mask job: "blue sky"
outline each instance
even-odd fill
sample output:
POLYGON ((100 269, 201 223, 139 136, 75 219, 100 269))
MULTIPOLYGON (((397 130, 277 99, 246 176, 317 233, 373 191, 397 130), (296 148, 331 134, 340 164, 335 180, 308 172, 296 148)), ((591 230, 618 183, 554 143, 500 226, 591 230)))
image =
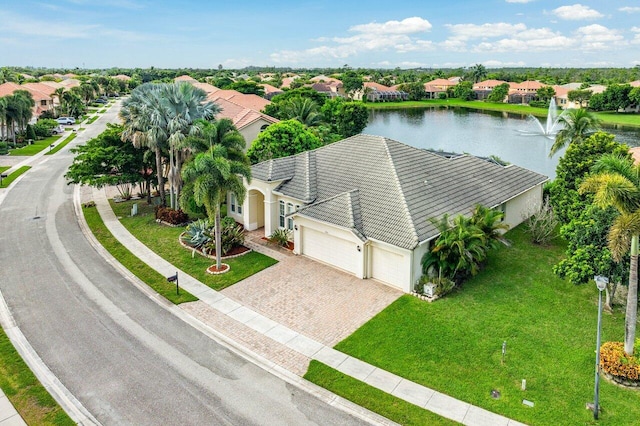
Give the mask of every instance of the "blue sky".
POLYGON ((480 1, 346 1, 205 1, 97 0, 19 1, 0 0, 0 65, 59 67, 74 68, 143 67, 175 68, 179 67, 214 68, 221 64, 227 69, 248 66, 337 67, 347 64, 353 67, 395 68, 434 67, 464 67, 480 63, 490 68, 507 66, 538 67, 632 67, 640 64, 640 4, 637 0, 607 1, 488 0, 480 1))

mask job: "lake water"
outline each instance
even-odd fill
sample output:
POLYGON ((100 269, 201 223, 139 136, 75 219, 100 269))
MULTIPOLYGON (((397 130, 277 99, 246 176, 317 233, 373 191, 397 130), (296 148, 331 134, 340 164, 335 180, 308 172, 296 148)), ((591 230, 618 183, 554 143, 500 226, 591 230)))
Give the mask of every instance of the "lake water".
MULTIPOLYGON (((485 157, 494 155, 503 160, 548 176, 553 179, 558 161, 565 151, 563 149, 551 158, 547 157, 554 141, 542 135, 527 135, 526 132, 534 132, 538 126, 525 116, 499 112, 482 112, 461 108, 414 108, 391 110, 370 110, 369 123, 362 133, 384 136, 416 147, 450 152, 465 153, 485 157)), ((630 146, 640 146, 640 128, 604 128, 605 131, 615 134, 618 141, 626 143, 630 146)))

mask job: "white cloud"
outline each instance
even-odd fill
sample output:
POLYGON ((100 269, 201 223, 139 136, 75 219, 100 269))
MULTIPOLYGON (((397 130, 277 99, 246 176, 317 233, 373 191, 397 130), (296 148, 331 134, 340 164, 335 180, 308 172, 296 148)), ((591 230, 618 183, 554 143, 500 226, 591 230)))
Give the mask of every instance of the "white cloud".
POLYGON ((475 38, 486 38, 510 35, 526 29, 526 25, 522 23, 515 24, 503 23, 486 23, 481 25, 471 24, 449 24, 445 25, 453 34, 453 39, 464 40, 475 38))
POLYGON ((89 38, 89 35, 99 26, 95 25, 77 25, 60 22, 53 23, 49 21, 30 18, 0 10, 0 20, 3 24, 0 27, 0 33, 19 34, 27 36, 38 36, 50 38, 74 39, 81 38, 89 38))
POLYGON ((640 12, 640 7, 622 7, 617 10, 619 11, 631 14, 632 13, 636 13, 640 12))
POLYGON ((482 62, 485 67, 490 68, 511 67, 523 67, 527 65, 524 61, 508 62, 501 61, 495 60, 490 60, 482 62))
POLYGON ((384 23, 372 23, 356 25, 349 28, 349 31, 370 34, 382 35, 395 34, 410 34, 429 31, 432 27, 431 23, 429 21, 419 17, 411 17, 402 20, 402 21, 391 20, 384 23))
POLYGON ((576 30, 577 37, 583 48, 589 50, 597 50, 612 49, 624 45, 624 37, 616 30, 605 27, 597 24, 581 27, 576 30))
POLYGON ((434 45, 431 41, 415 38, 415 34, 429 31, 432 27, 428 20, 417 17, 412 17, 399 21, 389 21, 382 23, 372 23, 356 25, 349 28, 349 32, 355 33, 347 37, 320 37, 312 40, 324 44, 320 46, 300 51, 282 50, 271 54, 270 59, 277 63, 302 63, 310 61, 344 59, 364 52, 393 51, 397 53, 434 50, 434 45))
POLYGON ((575 4, 570 6, 562 6, 555 9, 551 12, 560 18, 566 20, 581 20, 602 18, 604 15, 592 8, 579 4, 575 4))

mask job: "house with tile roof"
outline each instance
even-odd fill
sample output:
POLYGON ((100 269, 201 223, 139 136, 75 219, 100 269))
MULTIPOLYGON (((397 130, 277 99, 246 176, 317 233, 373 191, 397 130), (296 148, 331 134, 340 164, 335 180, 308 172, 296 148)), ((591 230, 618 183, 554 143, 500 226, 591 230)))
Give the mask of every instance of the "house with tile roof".
POLYGON ((228 196, 228 214, 250 231, 263 228, 266 237, 279 228, 292 230, 295 254, 307 256, 365 279, 375 279, 409 293, 422 274, 421 259, 440 232, 428 219, 469 213, 476 204, 502 210, 505 214, 504 222, 512 228, 522 222, 525 215, 542 204, 542 187, 548 177, 514 165, 504 166, 469 155, 462 155, 449 158, 383 137, 360 134, 326 146, 292 156, 265 161, 252 166, 252 182, 246 183, 247 197, 242 205, 237 204, 234 197, 228 196))
POLYGON ((31 94, 35 103, 32 120, 33 122, 44 112, 54 108, 53 98, 49 93, 50 86, 45 85, 41 85, 41 83, 28 83, 21 85, 11 82, 6 82, 0 85, 0 97, 10 95, 19 90, 26 90, 31 94))
POLYGON ((400 101, 404 101, 408 100, 409 94, 403 91, 393 89, 390 87, 374 82, 367 81, 363 83, 363 88, 354 92, 353 97, 354 100, 362 100, 365 95, 368 102, 379 102, 400 101))
POLYGON ((472 88, 474 92, 476 99, 481 100, 486 99, 496 86, 509 82, 498 80, 486 80, 474 84, 472 88))
POLYGON ((533 100, 537 99, 537 91, 541 88, 549 86, 538 81, 532 80, 528 80, 520 83, 514 82, 509 83, 510 87, 508 94, 508 103, 514 103, 527 104, 533 100))

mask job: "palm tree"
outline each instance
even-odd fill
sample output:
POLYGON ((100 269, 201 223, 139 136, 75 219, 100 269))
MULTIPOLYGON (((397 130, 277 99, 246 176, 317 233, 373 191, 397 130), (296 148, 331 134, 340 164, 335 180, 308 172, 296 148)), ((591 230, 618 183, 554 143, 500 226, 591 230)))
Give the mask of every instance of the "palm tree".
POLYGON ((492 248, 496 247, 497 243, 508 244, 508 241, 503 236, 503 231, 508 230, 509 226, 508 224, 501 222, 505 214, 501 211, 487 208, 481 205, 476 205, 472 212, 472 216, 470 220, 470 224, 477 226, 484 234, 486 236, 488 245, 492 248))
POLYGON ((166 131, 169 148, 169 159, 170 165, 169 178, 171 194, 170 206, 177 209, 182 183, 180 172, 188 151, 185 140, 189 135, 195 133, 194 121, 201 118, 206 119, 211 119, 221 110, 216 104, 206 100, 207 95, 205 91, 195 87, 192 84, 184 82, 160 85, 160 99, 165 113, 166 131))
POLYGON ((139 86, 131 92, 131 96, 123 102, 120 114, 124 127, 122 138, 131 142, 137 147, 145 147, 155 152, 157 183, 161 201, 164 206, 166 200, 164 187, 165 185, 163 167, 163 151, 167 146, 168 137, 165 130, 166 124, 163 120, 165 114, 161 110, 159 91, 159 86, 151 83, 147 83, 139 86))
POLYGON ((224 145, 227 149, 227 157, 235 161, 243 161, 246 157, 243 150, 246 146, 246 141, 229 118, 224 118, 213 122, 201 119, 194 122, 195 126, 195 136, 188 137, 187 144, 193 153, 205 152, 214 145, 224 145))
POLYGON ((584 109, 569 109, 563 112, 558 118, 558 122, 565 126, 557 133, 554 144, 552 145, 549 157, 551 157, 565 146, 572 143, 579 143, 595 132, 600 129, 601 120, 591 113, 584 109))
POLYGON ((285 120, 290 119, 294 119, 309 127, 318 125, 321 121, 321 116, 318 111, 318 106, 311 98, 304 98, 300 96, 296 96, 287 101, 281 108, 282 119, 285 120))
POLYGON ((473 78, 474 83, 477 83, 483 80, 487 75, 487 71, 483 64, 477 64, 472 67, 471 67, 470 71, 471 75, 473 78))
POLYGON ((197 154, 193 160, 185 164, 182 170, 182 177, 186 183, 180 201, 185 209, 191 196, 198 206, 203 206, 207 212, 209 219, 215 222, 216 269, 221 270, 221 234, 220 205, 228 191, 233 193, 239 202, 243 202, 246 195, 246 189, 243 182, 243 177, 250 181, 251 177, 251 170, 248 159, 244 155, 244 162, 230 159, 237 154, 234 141, 231 147, 220 144, 212 145, 207 152, 197 154))
POLYGON ((8 138, 7 117, 8 97, 0 97, 0 141, 5 140, 5 134, 8 138))
MULTIPOLYGON (((62 100, 65 90, 64 86, 59 88, 55 89, 51 96, 53 97, 51 98, 57 98, 58 102, 58 104, 61 108, 62 104, 62 100)), ((55 108, 55 103, 54 106, 54 114, 59 115, 58 111, 55 108)))
POLYGON ((597 161, 592 169, 594 173, 585 179, 579 189, 581 193, 589 192, 594 193, 594 204, 603 208, 610 206, 615 207, 620 213, 611 226, 608 237, 608 245, 614 259, 619 262, 630 247, 630 269, 625 321, 625 339, 624 344, 625 352, 629 355, 633 355, 636 331, 638 295, 638 261, 640 230, 640 165, 633 164, 633 160, 626 157, 609 154, 605 154, 597 161))

